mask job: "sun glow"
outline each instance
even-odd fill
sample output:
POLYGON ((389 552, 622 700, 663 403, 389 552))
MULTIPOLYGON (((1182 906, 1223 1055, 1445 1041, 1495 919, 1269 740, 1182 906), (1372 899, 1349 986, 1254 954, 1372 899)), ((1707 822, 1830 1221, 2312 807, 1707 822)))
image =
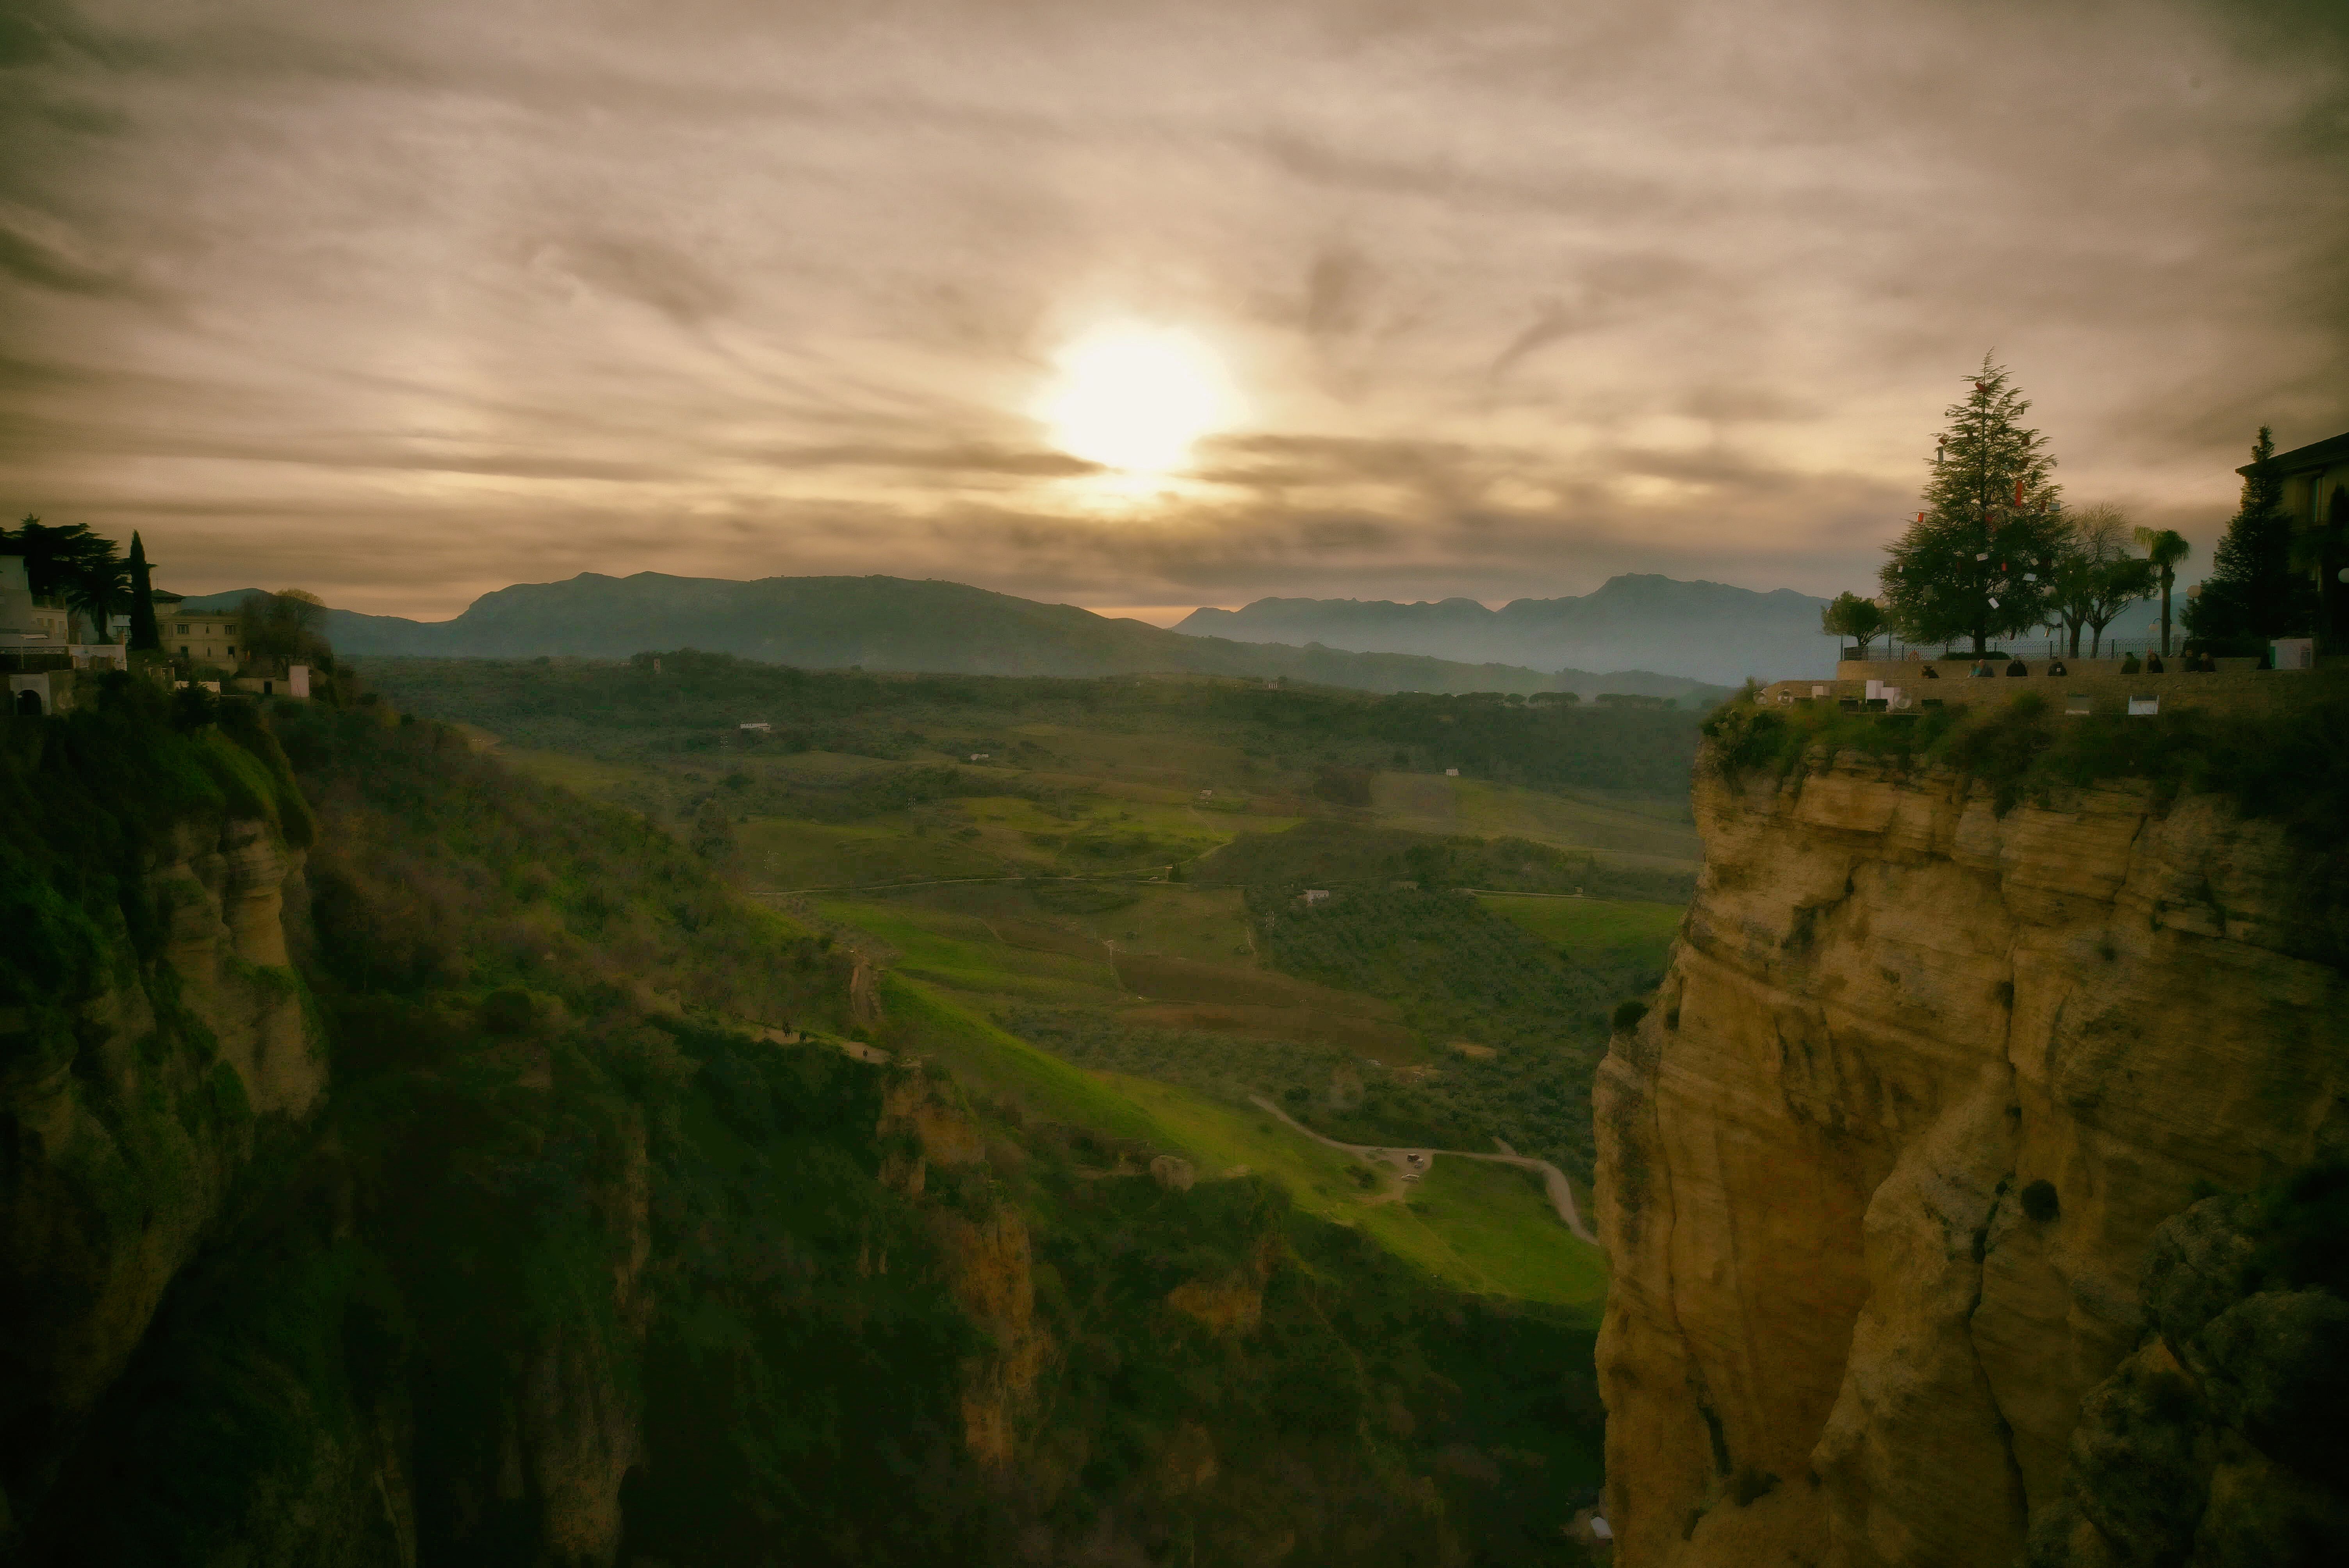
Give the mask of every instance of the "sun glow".
POLYGON ((1072 342, 1055 357, 1057 378, 1037 410, 1056 448, 1072 456, 1127 472, 1163 473, 1185 468, 1199 438, 1232 424, 1238 409, 1227 378, 1216 356, 1189 333, 1127 325, 1099 329, 1072 342))

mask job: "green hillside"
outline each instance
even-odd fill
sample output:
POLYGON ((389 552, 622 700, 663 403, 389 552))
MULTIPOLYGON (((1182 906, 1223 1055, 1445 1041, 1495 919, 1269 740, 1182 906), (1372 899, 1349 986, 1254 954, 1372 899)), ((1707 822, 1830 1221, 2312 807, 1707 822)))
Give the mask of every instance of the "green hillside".
MULTIPOLYGON (((760 907, 730 880, 729 848, 511 769, 463 731, 369 705, 171 706, 125 679, 65 719, 0 718, 1 857, 16 941, 0 975, 10 1231, 0 1238, 0 1550, 25 1563, 526 1562, 867 1564, 1068 1561, 1554 1563, 1563 1522, 1599 1480, 1589 1321, 1602 1276, 1521 1184, 1450 1174, 1411 1206, 1360 1203, 1344 1159, 1183 1087, 1093 1074, 1006 1031, 953 989, 1001 973, 1117 996, 1119 965, 1050 949, 1055 920, 1131 919, 1114 899, 1040 903, 1019 964, 970 961, 951 934, 994 913, 842 920, 760 907), (236 844, 240 878, 285 878, 285 958, 197 973, 171 855, 236 844), (313 1045, 251 1038, 209 998, 230 978, 251 995, 289 999, 313 1045), (305 1109, 255 1112, 246 1087, 277 1050, 305 1051, 326 1092, 305 1109), (1161 1153, 1189 1161, 1189 1184, 1146 1174, 1161 1153), (118 1282, 160 1267, 151 1294, 122 1295, 118 1282)), ((1176 888, 1173 924, 1202 932, 1237 905, 1176 888)), ((239 916, 257 942, 274 903, 239 916)))

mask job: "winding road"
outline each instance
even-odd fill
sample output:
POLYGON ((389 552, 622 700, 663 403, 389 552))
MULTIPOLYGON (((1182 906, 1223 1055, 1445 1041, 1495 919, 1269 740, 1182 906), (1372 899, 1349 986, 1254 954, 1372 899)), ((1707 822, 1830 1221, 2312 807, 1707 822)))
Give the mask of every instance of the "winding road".
POLYGON ((1492 1153, 1423 1149, 1411 1150, 1341 1143, 1297 1121, 1277 1104, 1262 1096, 1250 1096, 1251 1102, 1310 1140, 1375 1164, 1424 1171, 1437 1156, 1507 1164, 1541 1172, 1547 1195, 1561 1221, 1578 1239, 1594 1246, 1600 1244, 1579 1215, 1569 1183, 1556 1165, 1510 1151, 1492 1153))

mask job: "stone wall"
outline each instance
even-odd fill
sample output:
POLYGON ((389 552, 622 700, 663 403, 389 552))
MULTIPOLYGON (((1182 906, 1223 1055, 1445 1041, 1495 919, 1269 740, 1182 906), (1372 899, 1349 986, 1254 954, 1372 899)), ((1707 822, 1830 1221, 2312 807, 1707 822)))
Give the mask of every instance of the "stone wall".
POLYGON ((1842 661, 1834 680, 1781 680, 1763 687, 1762 701, 1771 705, 1865 697, 1869 681, 1899 688, 1915 712, 1930 700, 1952 707, 2007 700, 2025 691, 2035 691, 2060 710, 2085 705, 2092 712, 2125 713, 2131 698, 2157 697, 2164 710, 2190 707, 2265 711, 2300 697, 2307 689, 2308 672, 2260 670, 2252 659, 2221 659, 2217 673, 2186 674, 2174 659, 2166 674, 2123 675, 2120 660, 2065 660, 2066 675, 2050 677, 2047 660, 2026 660, 2027 676, 2007 676, 2005 661, 1992 661, 1995 677, 1968 676, 1966 665, 1938 661, 1939 678, 1927 679, 1928 662, 1913 660, 1842 661))

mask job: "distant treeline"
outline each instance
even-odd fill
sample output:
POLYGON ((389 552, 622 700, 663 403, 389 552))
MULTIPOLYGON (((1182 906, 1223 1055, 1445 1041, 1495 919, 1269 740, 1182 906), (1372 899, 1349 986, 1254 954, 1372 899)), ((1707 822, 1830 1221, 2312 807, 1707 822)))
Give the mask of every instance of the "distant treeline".
POLYGON ((1694 894, 1692 872, 1624 864, 1518 838, 1485 840, 1311 820, 1280 833, 1247 834, 1184 868, 1186 880, 1263 888, 1287 894, 1309 886, 1328 888, 1410 883, 1427 890, 1470 888, 1497 892, 1585 893, 1591 897, 1684 903, 1694 894))
POLYGON ((444 720, 472 723, 525 743, 584 749, 630 748, 668 751, 838 751, 893 759, 936 750, 1016 748, 1000 738, 1013 716, 1106 731, 1206 733, 1247 749, 1339 768, 1440 770, 1540 789, 1577 788, 1667 796, 1685 790, 1699 737, 1696 712, 1623 702, 1526 701, 1498 693, 1377 695, 1325 688, 1268 688, 1260 683, 1204 678, 883 676, 854 671, 809 671, 684 649, 616 662, 577 659, 478 660, 370 659, 367 676, 403 706, 444 720))

